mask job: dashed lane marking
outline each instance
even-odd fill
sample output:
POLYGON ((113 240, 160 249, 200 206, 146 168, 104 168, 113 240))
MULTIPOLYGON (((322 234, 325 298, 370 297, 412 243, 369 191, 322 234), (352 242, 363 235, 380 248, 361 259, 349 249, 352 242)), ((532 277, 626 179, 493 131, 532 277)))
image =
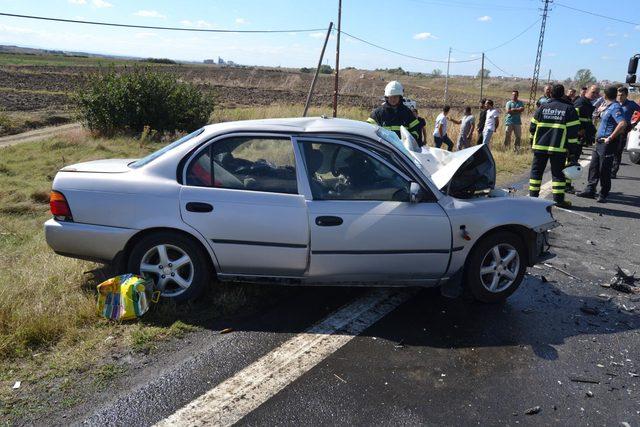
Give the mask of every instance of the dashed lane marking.
POLYGON ((354 338, 415 294, 415 290, 391 290, 377 289, 343 307, 303 333, 297 335, 230 378, 224 381, 157 424, 157 426, 168 426, 183 425, 196 426, 211 425, 228 426, 234 424, 354 338))

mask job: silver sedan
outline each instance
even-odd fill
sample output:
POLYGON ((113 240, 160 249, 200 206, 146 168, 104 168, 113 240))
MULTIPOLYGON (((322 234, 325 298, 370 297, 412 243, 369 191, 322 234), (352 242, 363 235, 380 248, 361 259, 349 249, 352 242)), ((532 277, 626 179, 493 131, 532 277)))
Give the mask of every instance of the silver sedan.
POLYGON ((206 126, 144 158, 94 161, 63 167, 54 178, 51 200, 53 218, 44 223, 47 242, 57 254, 117 265, 119 270, 149 276, 165 297, 181 300, 197 298, 214 281, 272 282, 285 284, 389 286, 440 286, 444 295, 457 296, 466 291, 485 303, 505 300, 522 282, 526 267, 535 264, 545 249, 547 231, 555 225, 549 201, 513 196, 495 188, 495 164, 489 150, 483 145, 452 153, 433 148, 419 149, 414 142, 379 127, 357 121, 321 118, 299 118, 234 122, 206 126))

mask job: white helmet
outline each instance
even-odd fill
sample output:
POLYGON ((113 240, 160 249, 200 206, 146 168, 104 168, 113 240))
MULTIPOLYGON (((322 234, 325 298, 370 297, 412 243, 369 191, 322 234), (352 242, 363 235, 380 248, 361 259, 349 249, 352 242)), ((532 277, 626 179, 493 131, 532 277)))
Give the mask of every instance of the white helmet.
POLYGON ((404 92, 403 87, 401 83, 397 81, 391 81, 386 85, 384 95, 385 97, 394 96, 396 95, 403 96, 404 92))
POLYGON ((416 110, 417 109, 417 105, 416 101, 409 99, 404 99, 403 102, 405 106, 412 110, 416 110))
POLYGON ((563 173, 567 179, 574 180, 578 179, 581 177, 582 173, 582 166, 578 165, 574 165, 563 169, 563 173))

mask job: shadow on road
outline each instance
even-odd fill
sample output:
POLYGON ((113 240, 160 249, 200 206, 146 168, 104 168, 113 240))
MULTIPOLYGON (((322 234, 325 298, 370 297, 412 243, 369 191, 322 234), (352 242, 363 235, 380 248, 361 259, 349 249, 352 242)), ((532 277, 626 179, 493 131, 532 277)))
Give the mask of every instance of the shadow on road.
MULTIPOLYGON (((553 282, 545 282, 528 274, 520 289, 504 304, 493 305, 483 304, 463 299, 449 299, 441 296, 438 289, 423 289, 363 334, 410 346, 446 349, 459 348, 530 346, 538 357, 553 361, 559 357, 553 346, 563 344, 567 338, 583 335, 613 334, 624 331, 640 329, 640 316, 620 309, 614 300, 582 294, 594 292, 580 287, 593 286, 581 283, 574 284, 569 288, 574 294, 566 292, 553 282)), ((235 332, 264 332, 282 334, 300 333, 344 305, 371 290, 367 288, 297 287, 245 284, 218 285, 199 302, 179 305, 166 302, 159 304, 140 321, 157 326, 168 326, 177 321, 216 332, 228 328, 235 332)), ((402 292, 402 289, 389 289, 388 292, 402 292)))

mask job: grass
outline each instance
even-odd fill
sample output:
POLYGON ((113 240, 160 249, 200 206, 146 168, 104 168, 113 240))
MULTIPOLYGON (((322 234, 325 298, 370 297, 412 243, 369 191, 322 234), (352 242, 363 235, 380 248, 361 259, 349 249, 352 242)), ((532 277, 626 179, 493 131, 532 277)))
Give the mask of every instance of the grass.
POLYGON ((0 111, 0 137, 10 135, 16 134, 43 127, 63 124, 68 123, 74 120, 75 113, 71 110, 62 112, 58 111, 44 110, 36 111, 20 111, 6 112, 0 111))
POLYGON ((21 66, 98 66, 119 65, 129 65, 133 61, 108 58, 92 57, 79 57, 56 54, 39 55, 4 53, 0 53, 0 66, 4 65, 21 66))

